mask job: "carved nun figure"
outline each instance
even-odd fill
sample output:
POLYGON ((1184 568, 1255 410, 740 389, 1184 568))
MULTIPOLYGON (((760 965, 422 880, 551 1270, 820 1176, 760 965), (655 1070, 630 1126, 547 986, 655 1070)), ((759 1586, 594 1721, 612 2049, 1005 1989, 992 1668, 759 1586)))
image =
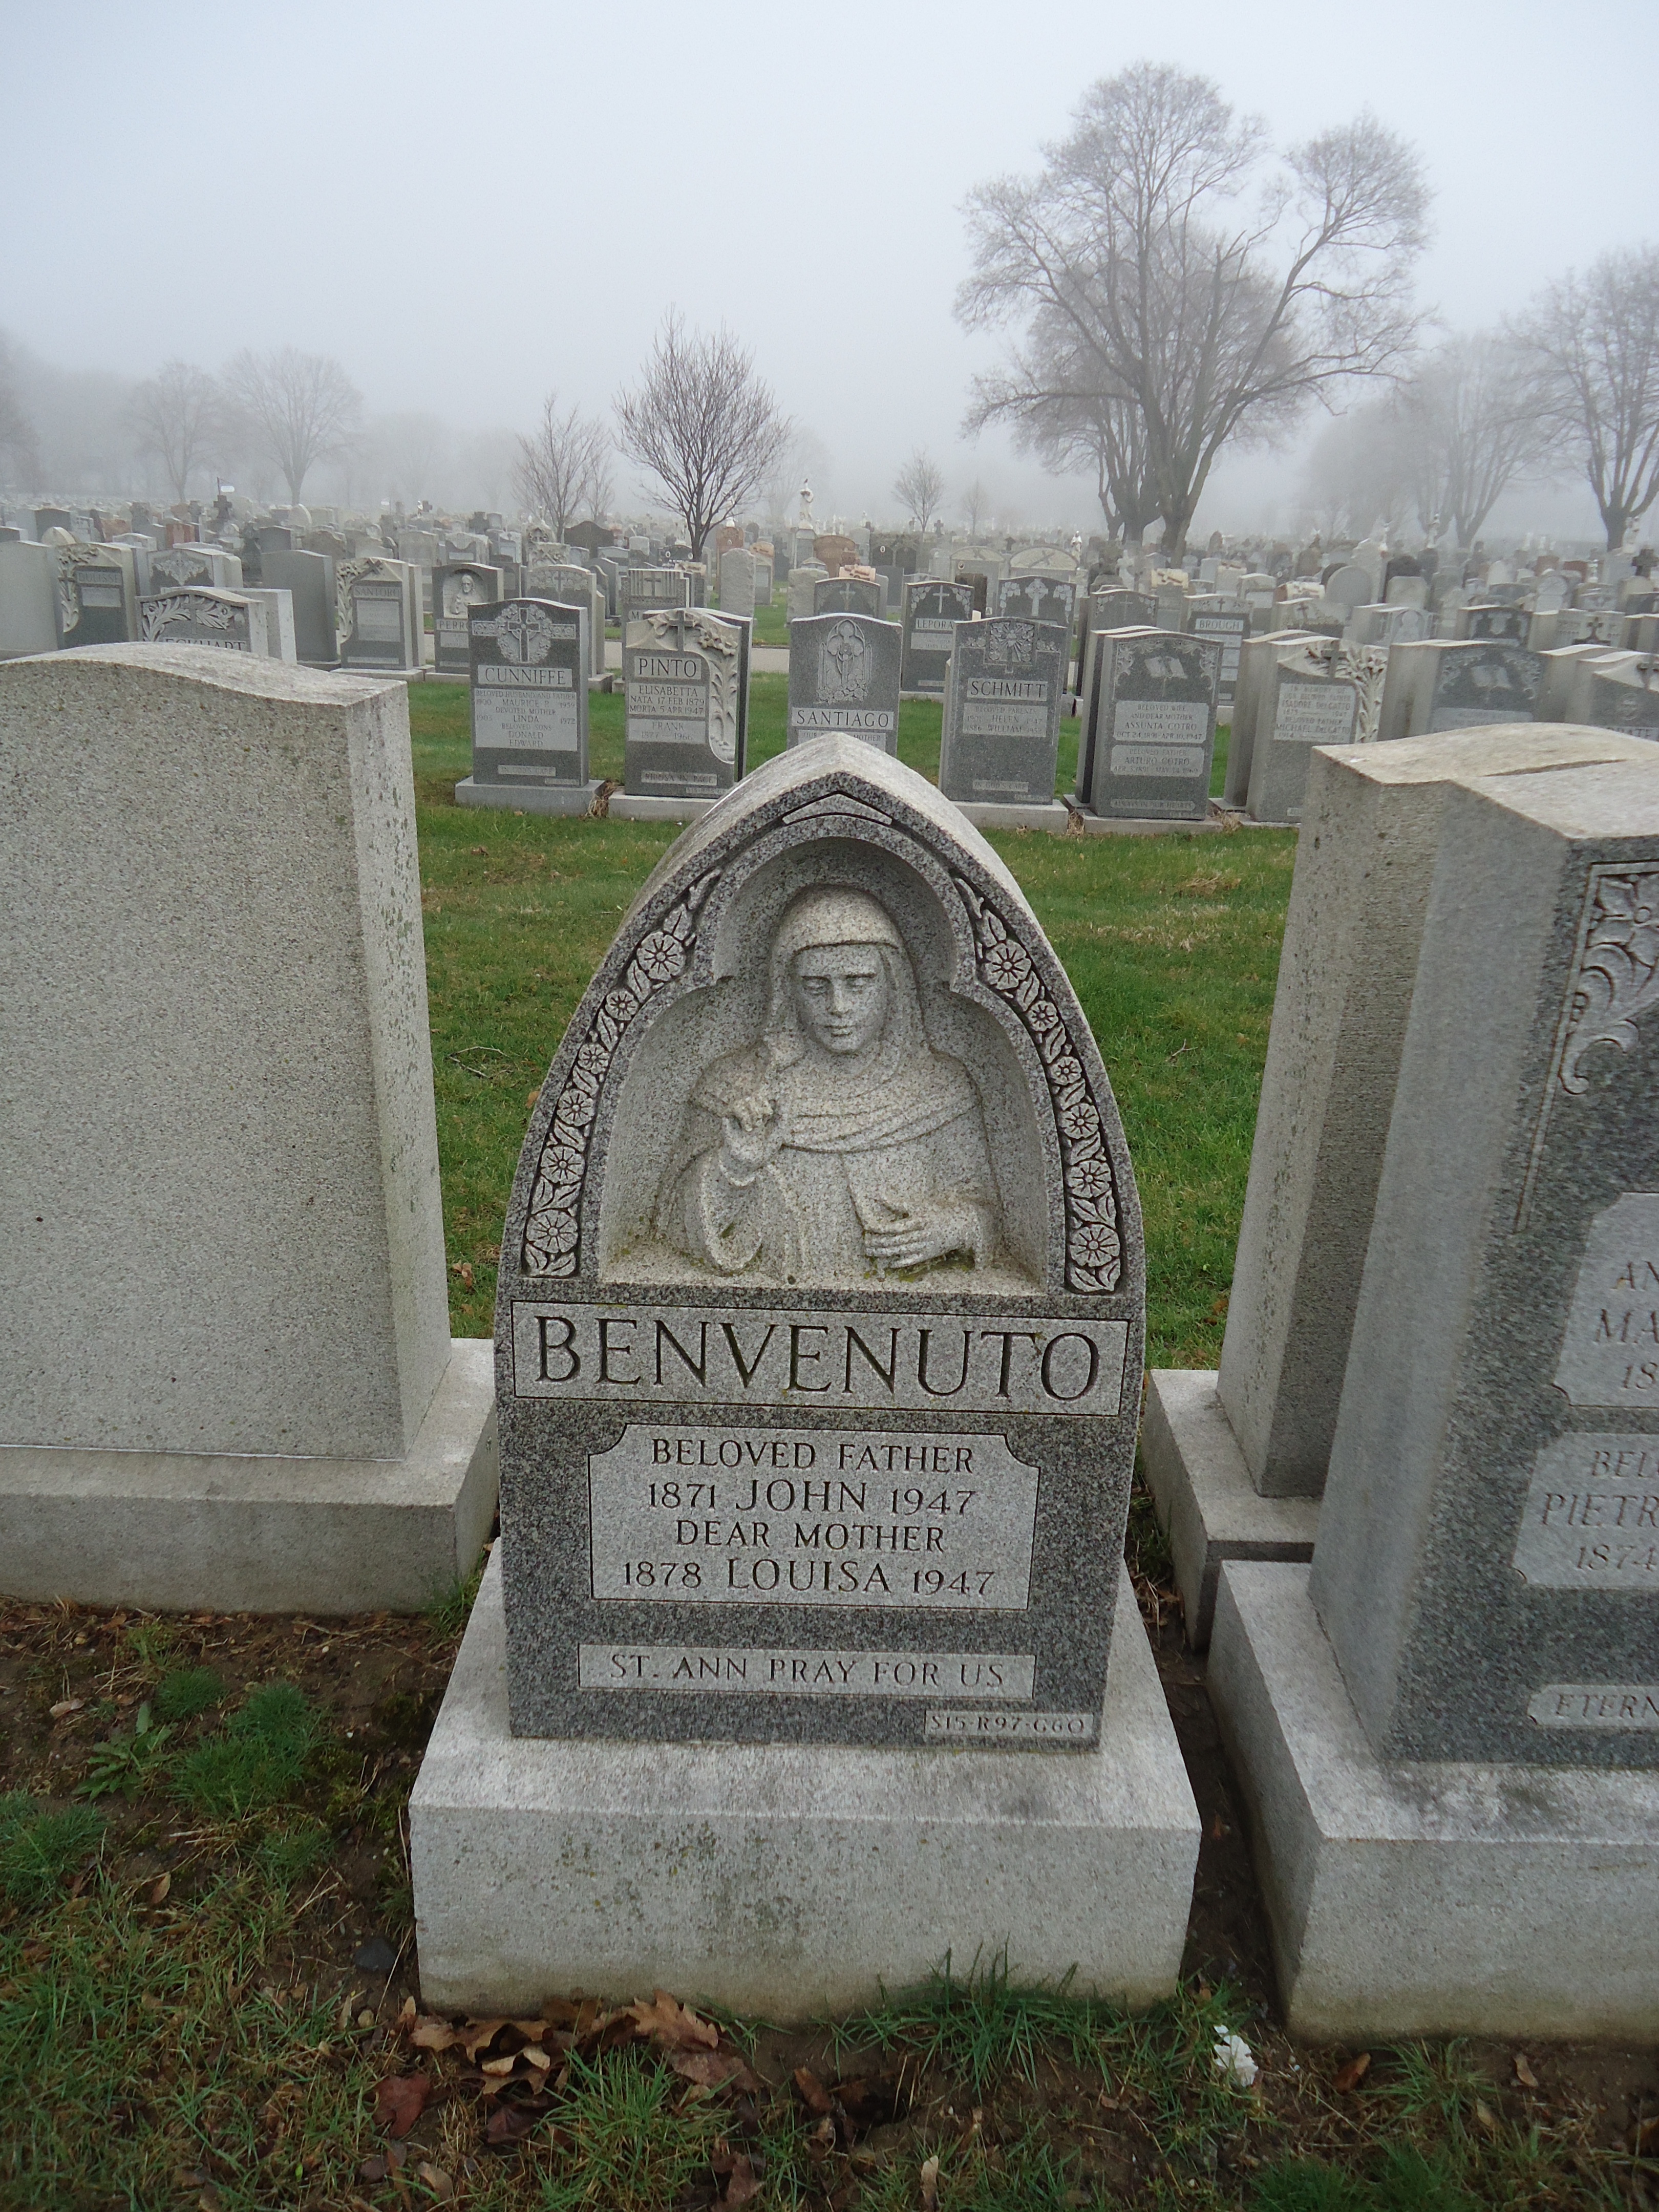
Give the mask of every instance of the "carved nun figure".
POLYGON ((950 1258, 986 1267, 995 1252, 1000 1209, 977 1094, 963 1065, 932 1049, 924 1028, 915 979, 897 927, 876 898, 848 887, 804 892, 786 910, 770 949, 769 1011, 761 1039, 712 1063, 697 1081, 658 1205, 657 1226, 665 1240, 715 1272, 793 1282, 860 1280, 873 1273, 922 1268, 950 1258))

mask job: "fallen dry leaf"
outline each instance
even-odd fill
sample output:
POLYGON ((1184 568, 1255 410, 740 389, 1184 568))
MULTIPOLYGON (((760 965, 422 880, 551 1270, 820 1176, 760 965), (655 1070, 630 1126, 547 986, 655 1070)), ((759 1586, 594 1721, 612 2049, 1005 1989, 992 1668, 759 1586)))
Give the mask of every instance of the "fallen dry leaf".
POLYGON ((469 2021, 455 2038, 470 2061, 476 2061, 477 2052, 489 2047, 503 2029, 513 2027, 526 2041, 538 2041, 543 2031, 544 2024, 541 2019, 525 2021, 501 2017, 477 2021, 469 2021))
POLYGON ((762 2085, 739 2052, 697 2050, 676 2051, 670 2056, 669 2063, 675 2074, 705 2087, 720 2087, 734 2081, 744 2091, 757 2094, 762 2085))
POLYGON ((539 1088, 530 1090, 527 1095, 526 1101, 526 1108, 533 1108, 538 1103, 540 1094, 539 1088))
POLYGON ((938 2212, 939 2199, 938 2185, 939 2161, 936 2154, 923 2162, 920 2173, 920 2184, 921 2212, 938 2212))
POLYGON ((146 1892, 147 1901, 152 1906, 158 1906, 164 1902, 170 1892, 171 1881, 170 1873, 165 1872, 149 1885, 146 1892))
POLYGON ((739 2154, 734 2160, 721 2203, 729 2206, 744 2203, 759 2194, 761 2185, 747 2156, 739 2154))
POLYGON ((816 2113, 826 2115, 831 2112, 832 2103, 829 2093, 816 2075, 804 2066, 796 2069, 793 2077, 798 2092, 810 2110, 816 2113))
POLYGON ((400 2009, 398 2021, 400 2027, 406 2027, 416 2021, 417 2014, 415 2001, 412 1996, 406 1996, 400 2009))
POLYGON ((510 2053, 506 2056, 484 2061, 481 2066, 481 2071, 487 2075, 505 2075, 512 2073, 517 2063, 518 2053, 510 2053))
POLYGON ((460 2041, 460 2032, 436 2018, 422 2017, 416 2019, 410 2034, 410 2040, 417 2047, 441 2053, 460 2041))
POLYGON ((1517 2079, 1524 2087, 1536 2091, 1540 2086, 1538 2080, 1525 2054, 1521 2052, 1515 2057, 1514 2069, 1517 2079))
POLYGON ((817 2160, 829 2155, 836 2147, 837 2135, 834 2118, 826 2114, 809 2134, 807 2140, 810 2154, 817 2160))
POLYGON ((452 1265, 451 1273, 459 1278, 464 1288, 470 1290, 474 1287, 474 1278, 473 1270, 470 1263, 462 1261, 452 1265))
POLYGON ((49 1708, 50 1718, 59 1720, 83 1709, 85 1701, 79 1698, 69 1698, 54 1704, 49 1708))
POLYGON ((1340 2069, 1334 2079, 1334 2088, 1339 2094, 1346 2094, 1358 2087, 1367 2074, 1371 2062, 1371 2054, 1367 2051, 1358 2055, 1340 2069))
POLYGON ((433 2089, 431 2077, 419 2071, 407 2075, 389 2077, 376 2086, 376 2118, 385 2132, 395 2140, 407 2135, 420 2118, 433 2089))
POLYGON ((360 2161, 358 2178, 366 2184, 374 2184, 386 2180, 390 2172, 389 2162, 382 2154, 376 2154, 360 2161))
POLYGON ((702 2046, 712 2050, 719 2045, 719 2030, 711 2023, 704 2021, 666 1992, 658 1989, 652 2005, 637 2002, 628 2009, 641 2033, 669 2049, 702 2046))
POLYGON ((535 2127, 538 2116, 518 2105, 500 2105, 492 2112, 485 2130, 485 2139, 488 2144, 498 2148, 521 2142, 528 2137, 535 2127))
POLYGON ((416 2168, 417 2176, 427 2185, 438 2203, 453 2202, 455 2192, 453 2180, 447 2172, 429 2161, 422 2161, 416 2168))
POLYGON ((1496 2136, 1499 2131, 1499 2124, 1496 2116, 1484 2100, 1477 2100, 1474 2106, 1474 2112, 1477 2122, 1489 2136, 1496 2136))

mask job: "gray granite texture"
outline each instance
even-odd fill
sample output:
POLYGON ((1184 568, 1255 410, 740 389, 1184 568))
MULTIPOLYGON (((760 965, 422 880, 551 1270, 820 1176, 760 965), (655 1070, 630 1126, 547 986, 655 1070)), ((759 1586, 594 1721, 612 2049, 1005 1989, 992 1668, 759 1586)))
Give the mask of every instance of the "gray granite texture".
POLYGON ((751 617, 755 611, 756 559, 746 549, 736 548, 720 554, 719 569, 719 588, 721 611, 751 617))
POLYGON ((1059 719, 1067 670, 1069 632, 1065 626, 999 615, 969 625, 959 632, 947 679, 941 734, 939 787, 952 800, 982 805, 1050 805, 1054 797, 1059 719))
POLYGON ((587 611, 591 674, 604 674, 604 648, 606 617, 604 590, 592 571, 581 566, 532 559, 526 568, 526 595, 582 608, 587 611))
POLYGON ((54 651, 58 642, 57 558, 52 547, 25 540, 0 544, 0 659, 54 651))
POLYGON ((883 616, 884 594, 880 582, 851 576, 826 578, 814 584, 812 610, 815 616, 848 614, 878 618, 883 616))
POLYGON ((1628 732, 1650 743, 1659 738, 1659 658, 1651 652, 1618 651, 1576 665, 1570 684, 1568 711, 1571 720, 1628 732))
POLYGON ((1218 674, 1217 695, 1218 708, 1231 709, 1237 688, 1241 648, 1249 635, 1249 616, 1244 609, 1220 606, 1212 609, 1194 605, 1189 611, 1186 628, 1188 634, 1213 640, 1221 647, 1218 674))
POLYGON ((1391 740, 1486 725, 1535 720, 1543 671, 1540 656, 1518 643, 1498 640, 1430 640, 1390 646, 1377 732, 1380 740, 1391 740))
POLYGON ((270 550, 262 555, 260 580, 264 586, 289 591, 291 597, 296 655, 300 663, 317 669, 337 666, 339 657, 337 625, 337 606, 333 561, 328 556, 300 550, 270 550))
POLYGON ((1004 864, 933 785, 860 740, 832 736, 769 761, 679 838, 641 891, 571 1024, 532 1115, 504 1232, 496 1314, 512 1723, 517 1734, 1084 1750, 1093 1741, 1111 1632, 1139 1397, 1145 1297, 1139 1215, 1132 1171, 1103 1066, 1068 981, 1004 864))
POLYGON ((468 617, 473 781, 574 793, 588 790, 590 615, 587 605, 561 605, 548 600, 520 599, 476 606, 468 617))
POLYGON ((1276 649, 1260 674, 1253 706, 1254 720, 1247 812, 1254 822, 1291 825, 1299 823, 1304 811, 1313 746, 1346 746, 1355 742, 1361 697, 1357 685, 1340 673, 1342 649, 1334 640, 1316 639, 1276 649))
POLYGON ((627 696, 625 781, 628 796, 671 800, 716 799, 743 776, 746 726, 749 623, 741 618, 686 607, 660 610, 626 622, 622 657, 627 696))
POLYGON ((1080 769, 1086 753, 1089 784, 1085 797, 1096 813, 1110 818, 1201 820, 1206 816, 1216 721, 1216 692, 1221 647, 1216 643, 1165 630, 1093 633, 1094 681, 1085 685, 1085 710, 1090 716, 1079 749, 1080 769))
POLYGON ((1254 1488, 1245 1461, 1218 1397, 1216 1373, 1206 1370, 1152 1370, 1149 1375, 1139 1440, 1139 1463, 1160 1525, 1170 1541, 1187 1642, 1196 1651, 1209 1644, 1220 1569, 1229 1559, 1310 1563, 1318 1524, 1319 1502, 1306 1497, 1263 1497, 1254 1488))
POLYGON ((1556 726, 1526 725, 1312 753, 1219 1372, 1219 1394, 1256 1487, 1267 1496, 1318 1495, 1324 1485, 1448 793, 1455 784, 1477 777, 1644 757, 1640 742, 1556 726))
POLYGON ((1459 609, 1456 618, 1456 637, 1461 641, 1502 641, 1525 644, 1532 618, 1523 608, 1478 603, 1459 609))
POLYGON ((974 610, 973 585, 933 579, 908 582, 903 592, 902 686, 905 693, 942 696, 957 624, 971 619, 974 610))
POLYGON ((504 571, 495 565, 469 561, 444 562, 433 569, 431 607, 433 618, 434 666, 439 673, 465 676, 470 672, 470 651, 467 626, 468 618, 474 607, 498 604, 507 596, 504 571))
POLYGON ((266 654, 266 608, 245 596, 206 586, 189 586, 147 597, 139 601, 139 632, 143 642, 179 645, 194 644, 218 650, 266 654))
POLYGON ((896 757, 902 635, 899 626, 859 612, 826 612, 790 622, 787 742, 792 747, 836 731, 861 738, 896 757))
POLYGON ((1640 760, 1491 778, 1448 794, 1313 1564, 1310 1592, 1361 1719, 1382 1756, 1629 1767, 1659 1765, 1659 751, 1640 760))
POLYGON ((419 1429, 450 1355, 406 689, 401 683, 317 672, 205 647, 132 645, 11 662, 0 668, 0 863, 8 923, 0 939, 0 1140, 14 1226, 0 1243, 0 1443, 96 1449, 400 1459, 419 1429))
POLYGON ((959 1960, 1006 1954, 1028 1975, 1139 2008, 1170 1997, 1179 1977, 1199 1843, 1199 1819, 1149 1648, 1121 1561, 1117 1592, 1125 1632, 1114 1640, 1097 1749, 1064 1760, 1012 1761, 905 1748, 547 1741, 511 1732, 501 1568, 491 1560, 410 1802, 410 1844, 422 2001, 437 2010, 523 2014, 549 1992, 576 1987, 622 1997, 660 1986, 782 2021, 808 2020, 878 2002, 883 1988, 922 1981, 948 1949, 959 1960))
POLYGON ((1231 1561, 1221 1569, 1207 1687, 1247 1808, 1288 2027, 1297 2037, 1360 2047, 1383 2039, 1451 2035, 1651 2042, 1659 2033, 1659 1943, 1653 1915, 1641 1907, 1659 1882, 1659 1781, 1652 1772, 1573 1771, 1537 1765, 1382 1760, 1365 1735, 1307 1597, 1307 1568, 1231 1561))
POLYGON ((422 665, 424 640, 422 578, 417 566, 374 556, 336 562, 337 627, 342 665, 360 672, 415 673, 422 665))
POLYGON ((1028 573, 1002 577, 994 586, 991 604, 995 613, 1058 626, 1065 639, 1066 673, 1070 673, 1072 647, 1076 628, 1079 584, 1076 578, 1028 573))
POLYGON ((1272 632, 1246 641, 1241 650, 1237 680, 1231 708, 1228 750, 1224 775, 1223 805, 1241 811, 1247 805, 1254 752, 1256 698, 1260 677, 1273 659, 1273 648, 1283 644, 1297 645, 1307 643, 1307 633, 1285 630, 1272 632))

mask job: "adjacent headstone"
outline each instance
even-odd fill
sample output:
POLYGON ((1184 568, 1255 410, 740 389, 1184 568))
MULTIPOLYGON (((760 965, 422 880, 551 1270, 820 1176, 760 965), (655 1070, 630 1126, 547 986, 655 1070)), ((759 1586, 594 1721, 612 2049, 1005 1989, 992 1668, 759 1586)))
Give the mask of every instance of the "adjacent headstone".
POLYGON ((1464 606, 1458 611, 1455 635, 1461 640, 1500 640, 1526 644, 1532 618, 1525 609, 1516 606, 1480 604, 1464 606))
POLYGON ((1355 739, 1360 702, 1357 686, 1340 674, 1339 647, 1335 641, 1321 640, 1277 647, 1261 672, 1255 702, 1252 761, 1247 798, 1248 817, 1258 822, 1296 825, 1302 818, 1312 746, 1351 744, 1355 739))
POLYGON ((1257 702, 1262 678, 1273 662, 1274 650, 1279 647, 1304 645, 1309 641, 1306 633, 1285 629, 1246 641, 1241 649, 1238 675, 1232 708, 1221 801, 1224 806, 1243 811, 1248 804, 1251 769, 1253 762, 1257 702))
POLYGON ((219 592, 203 586, 188 586, 141 599, 139 605, 140 639, 147 644, 196 645, 264 656, 268 653, 264 606, 246 595, 219 592))
POLYGON ((957 625, 971 619, 974 595, 970 584, 927 580, 910 582, 905 586, 902 632, 902 688, 905 693, 942 696, 957 625))
POLYGON ((1343 632, 1345 641, 1356 645, 1390 646, 1396 643, 1421 641, 1431 634, 1431 617, 1413 604, 1370 604, 1352 610, 1343 632))
POLYGON ((720 611, 752 617, 755 609, 755 558, 746 549, 735 549, 721 552, 720 571, 720 611))
POLYGON ((1220 648, 1217 690, 1218 708, 1232 707, 1238 676, 1240 652, 1250 632, 1249 615, 1244 611, 1194 608, 1189 614, 1185 628, 1188 634, 1213 640, 1220 648))
POLYGON ((877 745, 890 756, 896 756, 900 698, 901 632, 898 626, 858 612, 821 614, 789 623, 787 743, 790 747, 837 732, 877 745))
POLYGON ((20 538, 0 544, 0 659, 55 651, 58 645, 58 553, 52 548, 20 538))
POLYGON ((682 838, 634 907, 572 1023, 534 1112, 503 1236, 499 1309, 505 1531, 410 1808, 424 1998, 442 2008, 527 1995, 556 1971, 599 1988, 660 1981, 791 2017, 913 1972, 969 1925, 994 1925, 1030 1972, 1123 1994, 1176 1979, 1196 1833, 1162 1705, 1141 1677, 1143 1633, 1118 1565, 1133 1449, 1143 1291, 1133 1181, 1103 1068, 1064 972, 1002 863, 931 786, 869 745, 835 737, 785 753, 682 838))
POLYGON ((495 1496, 488 1348, 450 1344, 405 687, 317 674, 245 653, 138 642, 58 654, 0 668, 0 749, 9 778, 0 834, 8 919, 0 955, 0 1060, 8 1078, 0 1176, 31 1233, 0 1238, 0 1577, 12 1595, 166 1608, 336 1613, 415 1608, 471 1564, 489 1528, 495 1496))
POLYGON ((605 597, 593 572, 583 567, 532 558, 526 568, 528 595, 583 609, 586 625, 589 674, 602 677, 605 671, 605 597))
POLYGON ((132 557, 130 550, 76 544, 58 550, 57 586, 59 642, 65 649, 133 640, 137 629, 137 602, 132 557))
POLYGON ((301 663, 318 668, 336 667, 339 659, 337 624, 337 604, 333 562, 328 556, 301 550, 273 550, 262 555, 261 581, 266 586, 285 590, 291 595, 296 652, 301 663))
POLYGON ((264 609, 265 651, 268 657, 291 664, 298 662, 291 592, 286 589, 259 586, 244 586, 242 595, 264 609))
POLYGON ((216 591, 240 592, 242 586, 241 562, 236 556, 214 545, 198 544, 167 548, 150 554, 148 562, 151 593, 159 593, 172 588, 200 586, 216 591))
POLYGON ((628 623, 659 611, 672 611, 687 607, 690 605, 690 581, 682 568, 640 566, 622 568, 618 575, 617 614, 625 633, 628 623))
POLYGON ((337 627, 342 666, 368 672, 375 671, 407 676, 420 673, 424 635, 421 577, 415 565, 369 556, 337 563, 337 627))
POLYGON ((745 722, 743 637, 738 627, 702 610, 662 610, 629 622, 624 635, 623 657, 626 696, 625 791, 629 800, 712 802, 744 775, 743 739, 745 722))
POLYGON ((1066 810, 1055 798, 1058 726, 1067 671, 1069 630, 1064 626, 1002 615, 959 627, 948 674, 942 725, 939 787, 981 824, 1066 827, 1066 810))
POLYGON ((1575 666, 1569 679, 1565 717, 1572 721, 1648 738, 1659 738, 1659 663, 1653 653, 1620 651, 1588 655, 1575 666))
POLYGON ((438 674, 470 675, 471 664, 469 620, 474 609, 502 602, 505 581, 500 568, 464 561, 442 563, 433 571, 434 666, 438 674))
POLYGON ((1220 646, 1165 631, 1118 630, 1091 633, 1092 674, 1085 674, 1083 708, 1086 724, 1079 748, 1079 768, 1089 781, 1078 793, 1103 818, 1204 821, 1208 814, 1220 646))
POLYGON ((472 774, 456 786, 457 804, 553 814, 587 813, 598 786, 588 775, 589 647, 586 606, 523 599, 474 608, 469 615, 472 774))
POLYGON ((817 580, 813 586, 812 612, 818 616, 842 614, 862 616, 875 619, 882 618, 884 596, 881 584, 854 577, 836 577, 817 580))
POLYGON ((817 587, 828 578, 828 572, 817 563, 792 568, 788 572, 787 606, 788 621, 806 618, 816 611, 815 602, 817 587))
POLYGON ((1535 718, 1542 672, 1540 657, 1510 640, 1430 641, 1389 647, 1387 675, 1381 703, 1378 734, 1384 740, 1490 724, 1522 722, 1535 718))

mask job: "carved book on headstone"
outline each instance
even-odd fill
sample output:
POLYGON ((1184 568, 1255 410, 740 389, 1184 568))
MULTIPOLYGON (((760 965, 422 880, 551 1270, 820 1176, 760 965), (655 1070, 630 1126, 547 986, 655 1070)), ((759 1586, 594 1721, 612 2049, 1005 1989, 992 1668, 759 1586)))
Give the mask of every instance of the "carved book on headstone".
POLYGON ((1042 930, 1001 861, 930 784, 863 742, 833 736, 775 758, 674 846, 639 896, 573 1021, 532 1115, 502 1241, 497 1323, 510 1708, 515 1733, 564 1736, 1083 1747, 1097 1743, 1142 1372, 1144 1284, 1138 1198, 1114 1103, 1088 1024, 1042 930))

